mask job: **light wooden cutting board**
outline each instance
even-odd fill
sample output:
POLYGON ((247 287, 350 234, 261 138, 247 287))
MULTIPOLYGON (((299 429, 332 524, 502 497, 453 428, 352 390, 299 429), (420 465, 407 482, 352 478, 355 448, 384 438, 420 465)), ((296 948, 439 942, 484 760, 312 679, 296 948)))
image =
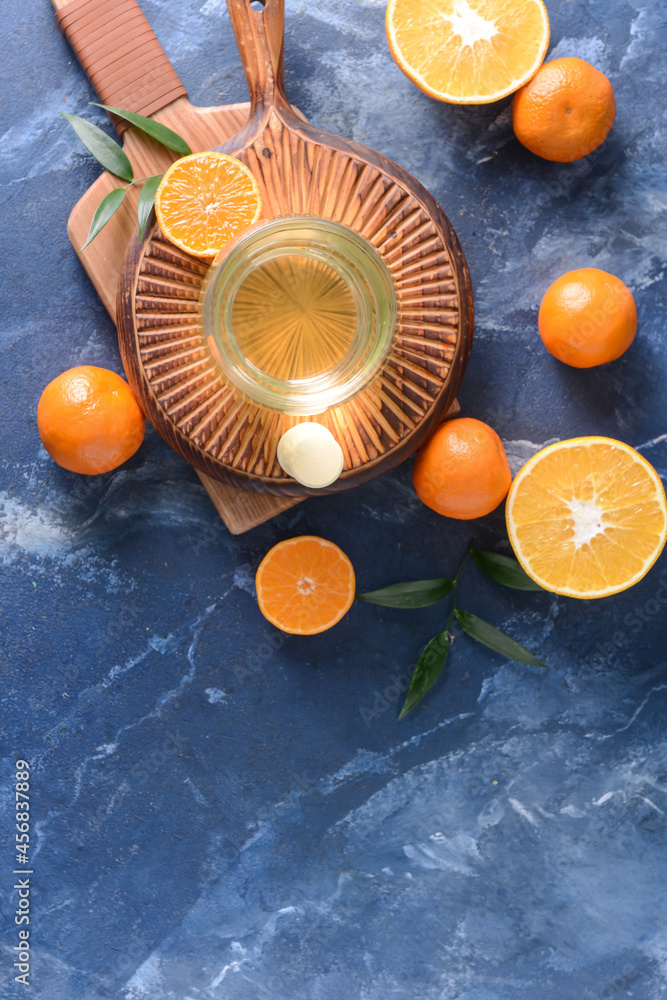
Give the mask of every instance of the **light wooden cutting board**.
MULTIPOLYGON (((51 0, 61 32, 67 37, 102 103, 148 116, 174 130, 186 140, 193 151, 214 148, 239 131, 249 118, 248 103, 204 108, 195 107, 188 101, 187 93, 140 8, 135 0, 51 0)), ((68 220, 68 235, 84 267, 114 323, 120 274, 128 243, 136 228, 136 208, 140 185, 130 188, 122 206, 87 248, 78 252, 85 242, 95 210, 104 196, 124 183, 105 171, 90 187, 75 206, 68 220)), ((280 497, 239 490, 197 473, 225 524, 232 534, 241 534, 300 502, 299 498, 280 497)), ((137 179, 163 172, 176 156, 122 120, 115 123, 137 179)), ((455 400, 445 419, 453 418, 461 409, 455 400)))
MULTIPOLYGON (((135 0, 50 0, 56 9, 58 25, 70 42, 101 103, 143 114, 173 129, 186 140, 194 152, 215 147, 237 132, 248 120, 249 104, 202 108, 190 104, 185 89, 135 0)), ((116 322, 116 301, 121 267, 129 240, 136 229, 136 206, 141 185, 130 188, 122 206, 79 258, 112 319, 116 322)), ((229 531, 235 534, 244 532, 296 504, 299 499, 276 497, 239 490, 197 473, 229 531)), ((116 124, 137 179, 163 172, 177 156, 121 120, 116 124)), ((105 171, 78 201, 68 220, 68 234, 76 251, 85 243, 93 215, 103 196, 124 183, 105 171)))

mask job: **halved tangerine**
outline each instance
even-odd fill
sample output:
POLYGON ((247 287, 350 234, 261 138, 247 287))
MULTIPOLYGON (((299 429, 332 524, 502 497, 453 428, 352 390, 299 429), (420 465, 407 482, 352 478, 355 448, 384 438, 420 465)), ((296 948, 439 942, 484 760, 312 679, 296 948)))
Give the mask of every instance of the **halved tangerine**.
POLYGON ((386 29, 391 52, 399 67, 426 94, 445 102, 464 104, 479 104, 492 102, 514 92, 534 76, 543 61, 547 50, 550 32, 547 12, 542 0, 389 0, 386 15, 386 29))
POLYGON ((284 632, 303 635, 313 635, 331 628, 347 613, 355 598, 355 574, 350 560, 337 545, 320 537, 307 535, 293 538, 279 543, 270 550, 261 562, 256 575, 256 591, 260 610, 266 619, 284 632))
POLYGON ((202 258, 212 258, 236 236, 259 219, 262 209, 262 200, 258 184, 251 171, 236 158, 219 152, 207 151, 180 158, 167 169, 157 190, 155 198, 156 217, 164 236, 177 246, 189 253, 202 258))
POLYGON ((514 479, 507 498, 506 517, 510 540, 517 558, 529 576, 548 591, 577 598, 597 598, 621 592, 641 580, 655 562, 663 549, 667 535, 667 501, 662 483, 655 469, 636 450, 624 443, 610 438, 590 436, 558 442, 540 451, 527 462, 514 479))

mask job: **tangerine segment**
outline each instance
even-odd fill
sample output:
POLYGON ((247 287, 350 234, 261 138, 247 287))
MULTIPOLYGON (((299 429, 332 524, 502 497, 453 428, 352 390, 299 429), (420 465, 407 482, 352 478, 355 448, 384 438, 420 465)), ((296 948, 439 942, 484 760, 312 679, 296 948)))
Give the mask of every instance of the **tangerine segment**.
POLYGON ((266 619, 284 632, 303 635, 313 635, 331 628, 346 614, 353 602, 355 594, 355 574, 350 560, 336 544, 316 536, 299 536, 280 543, 273 547, 262 560, 256 575, 256 591, 260 610, 266 619))
POLYGON ((549 43, 549 22, 543 0, 389 0, 386 16, 386 26, 390 50, 400 68, 426 94, 445 102, 464 104, 490 103, 514 92, 533 76, 543 61, 549 43))
POLYGON ((236 158, 225 154, 209 151, 186 156, 173 163, 164 174, 155 196, 156 217, 164 236, 183 250, 198 257, 212 258, 236 236, 259 219, 262 209, 262 201, 258 184, 250 170, 236 158))
POLYGON ((667 503, 663 486, 654 468, 635 450, 622 442, 603 437, 584 437, 556 443, 540 451, 528 461, 515 478, 508 495, 506 514, 509 537, 517 558, 530 577, 547 590, 575 598, 597 598, 620 592, 641 580, 659 556, 667 536, 667 503))

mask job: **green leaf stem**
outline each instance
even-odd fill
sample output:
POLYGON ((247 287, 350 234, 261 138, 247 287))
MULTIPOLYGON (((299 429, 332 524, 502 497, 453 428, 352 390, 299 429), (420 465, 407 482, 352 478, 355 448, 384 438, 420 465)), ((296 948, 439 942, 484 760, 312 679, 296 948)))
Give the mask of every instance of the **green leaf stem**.
POLYGON ((543 588, 529 577, 515 558, 501 554, 482 550, 473 550, 471 554, 474 561, 479 568, 493 580, 510 588, 527 591, 543 591, 543 588))
POLYGON ((133 181, 133 170, 129 159, 121 147, 97 126, 78 116, 61 112, 72 127, 85 147, 102 166, 116 176, 128 182, 133 181))
POLYGON ((455 609, 455 618, 465 632, 474 639, 496 652, 508 658, 525 664, 547 668, 549 666, 536 658, 530 651, 498 629, 477 616, 471 613, 455 609))
POLYGON ((93 217, 86 241, 80 249, 80 252, 89 245, 111 218, 123 202, 125 195, 126 189, 122 187, 114 189, 105 196, 98 206, 93 217))
POLYGON ((154 139, 181 156, 190 155, 192 150, 184 139, 171 129, 149 118, 133 112, 95 102, 89 102, 129 122, 154 139))
POLYGON ((401 719, 417 705, 442 673, 451 647, 451 635, 447 630, 431 639, 420 656, 411 680, 401 712, 398 718, 401 719))
POLYGON ((432 579, 400 583, 377 590, 356 595, 358 600, 379 605, 384 607, 405 609, 426 607, 437 603, 449 595, 453 585, 453 581, 449 579, 432 579))
POLYGON ((154 204, 155 196, 158 187, 163 176, 163 174, 148 177, 144 183, 139 196, 137 208, 137 213, 139 228, 139 237, 142 241, 147 222, 154 204))

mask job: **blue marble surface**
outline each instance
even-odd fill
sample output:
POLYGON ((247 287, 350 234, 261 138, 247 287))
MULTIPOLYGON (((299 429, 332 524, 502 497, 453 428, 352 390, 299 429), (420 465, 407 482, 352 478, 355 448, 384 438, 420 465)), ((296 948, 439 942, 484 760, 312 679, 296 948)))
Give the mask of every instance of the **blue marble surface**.
MULTIPOLYGON (((398 724, 399 688, 420 647, 441 627, 441 608, 398 613, 359 604, 327 635, 285 638, 261 618, 253 593, 253 571, 272 543, 296 534, 315 533, 339 543, 355 564, 360 589, 452 572, 473 533, 481 546, 508 552, 502 510, 474 524, 441 519, 414 499, 408 463, 389 476, 347 494, 310 500, 244 536, 229 536, 194 473, 152 431, 128 465, 110 475, 81 479, 52 464, 36 436, 35 407, 43 386, 60 371, 83 362, 121 370, 114 329, 66 238, 66 215, 98 173, 57 112, 82 113, 101 123, 86 79, 56 28, 50 3, 4 0, 0 166, 2 218, 0 565, 2 621, 2 966, 2 1000, 28 995, 14 977, 13 774, 17 755, 32 763, 31 997, 50 1000, 655 1000, 667 994, 666 819, 667 787, 666 559, 628 593, 593 603, 504 590, 471 568, 462 581, 461 603, 504 629, 551 665, 549 672, 512 663, 458 635, 448 671, 419 708, 398 724)), ((515 470, 544 442, 594 432, 622 438, 667 474, 665 302, 665 4, 638 0, 547 0, 552 26, 551 55, 581 55, 609 75, 617 94, 618 117, 608 141, 594 156, 567 166, 534 158, 512 136, 509 101, 476 109, 442 105, 421 94, 394 65, 385 42, 383 3, 368 0, 287 1, 286 81, 290 98, 313 122, 369 145, 401 163, 434 193, 454 223, 468 257, 476 294, 477 323, 472 358, 460 396, 464 414, 487 420, 500 432, 515 470), (546 354, 536 333, 537 308, 547 286, 564 271, 587 264, 610 270, 631 286, 639 307, 639 334, 623 359, 590 372, 568 369, 546 354)), ((143 8, 197 105, 245 100, 244 79, 223 0, 144 0, 143 8)))

